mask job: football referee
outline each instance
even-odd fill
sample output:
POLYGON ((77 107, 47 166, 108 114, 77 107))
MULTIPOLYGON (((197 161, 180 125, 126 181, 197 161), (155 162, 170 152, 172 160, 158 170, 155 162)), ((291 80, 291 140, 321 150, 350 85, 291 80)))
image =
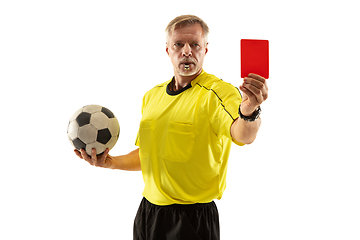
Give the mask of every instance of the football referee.
POLYGON ((252 143, 255 139, 261 123, 260 114, 260 104, 268 98, 268 89, 265 78, 250 73, 239 87, 243 94, 243 99, 238 89, 203 70, 203 62, 208 50, 207 40, 209 29, 204 20, 192 15, 183 15, 176 18, 169 23, 166 29, 166 51, 171 60, 174 70, 174 76, 169 80, 150 89, 144 96, 142 106, 142 117, 136 141, 137 149, 126 155, 114 157, 109 155, 108 149, 99 157, 94 149, 89 157, 83 149, 75 154, 95 166, 123 170, 141 170, 145 184, 143 195, 134 223, 134 240, 220 240, 219 218, 214 199, 221 199, 226 186, 226 175, 230 150, 232 142, 240 146, 252 143))

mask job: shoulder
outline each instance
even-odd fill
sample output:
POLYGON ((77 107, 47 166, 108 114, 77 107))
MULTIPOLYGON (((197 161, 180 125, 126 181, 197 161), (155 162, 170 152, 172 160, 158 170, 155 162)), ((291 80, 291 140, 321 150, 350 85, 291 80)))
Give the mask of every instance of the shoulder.
POLYGON ((166 90, 167 85, 172 81, 170 80, 167 81, 160 84, 158 84, 149 90, 145 93, 144 98, 149 97, 151 97, 153 95, 163 91, 167 91, 166 90))
POLYGON ((205 73, 202 77, 196 84, 197 86, 202 88, 208 91, 212 94, 210 95, 215 95, 221 100, 225 99, 226 98, 230 95, 242 96, 241 95, 239 89, 237 88, 233 85, 211 74, 205 73))
POLYGON ((152 88, 148 91, 146 92, 149 93, 158 91, 167 87, 167 85, 172 81, 170 80, 167 81, 160 84, 158 84, 152 88))

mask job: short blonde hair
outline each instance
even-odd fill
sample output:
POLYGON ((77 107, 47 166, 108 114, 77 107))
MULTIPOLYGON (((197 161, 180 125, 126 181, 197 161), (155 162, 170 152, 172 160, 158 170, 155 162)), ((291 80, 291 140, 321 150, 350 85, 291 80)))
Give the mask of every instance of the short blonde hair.
POLYGON ((205 39, 205 44, 207 43, 208 37, 209 29, 206 23, 200 18, 194 15, 181 15, 172 20, 168 25, 165 30, 166 36, 166 41, 168 42, 169 39, 172 32, 173 31, 178 27, 191 25, 194 24, 200 24, 201 28, 202 27, 204 39, 205 39))

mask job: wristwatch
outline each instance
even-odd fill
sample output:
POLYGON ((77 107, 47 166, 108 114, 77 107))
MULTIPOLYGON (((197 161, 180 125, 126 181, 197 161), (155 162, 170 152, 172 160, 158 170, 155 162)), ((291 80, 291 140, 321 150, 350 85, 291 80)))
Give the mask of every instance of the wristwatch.
POLYGON ((241 113, 240 109, 240 105, 239 108, 239 114, 240 118, 244 120, 249 122, 253 122, 260 116, 261 110, 260 106, 255 110, 251 116, 245 116, 241 113))

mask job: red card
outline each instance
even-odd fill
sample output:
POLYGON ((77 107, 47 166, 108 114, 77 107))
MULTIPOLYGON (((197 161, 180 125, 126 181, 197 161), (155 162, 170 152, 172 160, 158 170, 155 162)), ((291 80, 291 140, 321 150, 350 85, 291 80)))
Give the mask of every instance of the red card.
POLYGON ((269 78, 269 40, 259 40, 241 39, 241 78, 247 77, 249 73, 254 73, 259 75, 267 79, 269 78))

